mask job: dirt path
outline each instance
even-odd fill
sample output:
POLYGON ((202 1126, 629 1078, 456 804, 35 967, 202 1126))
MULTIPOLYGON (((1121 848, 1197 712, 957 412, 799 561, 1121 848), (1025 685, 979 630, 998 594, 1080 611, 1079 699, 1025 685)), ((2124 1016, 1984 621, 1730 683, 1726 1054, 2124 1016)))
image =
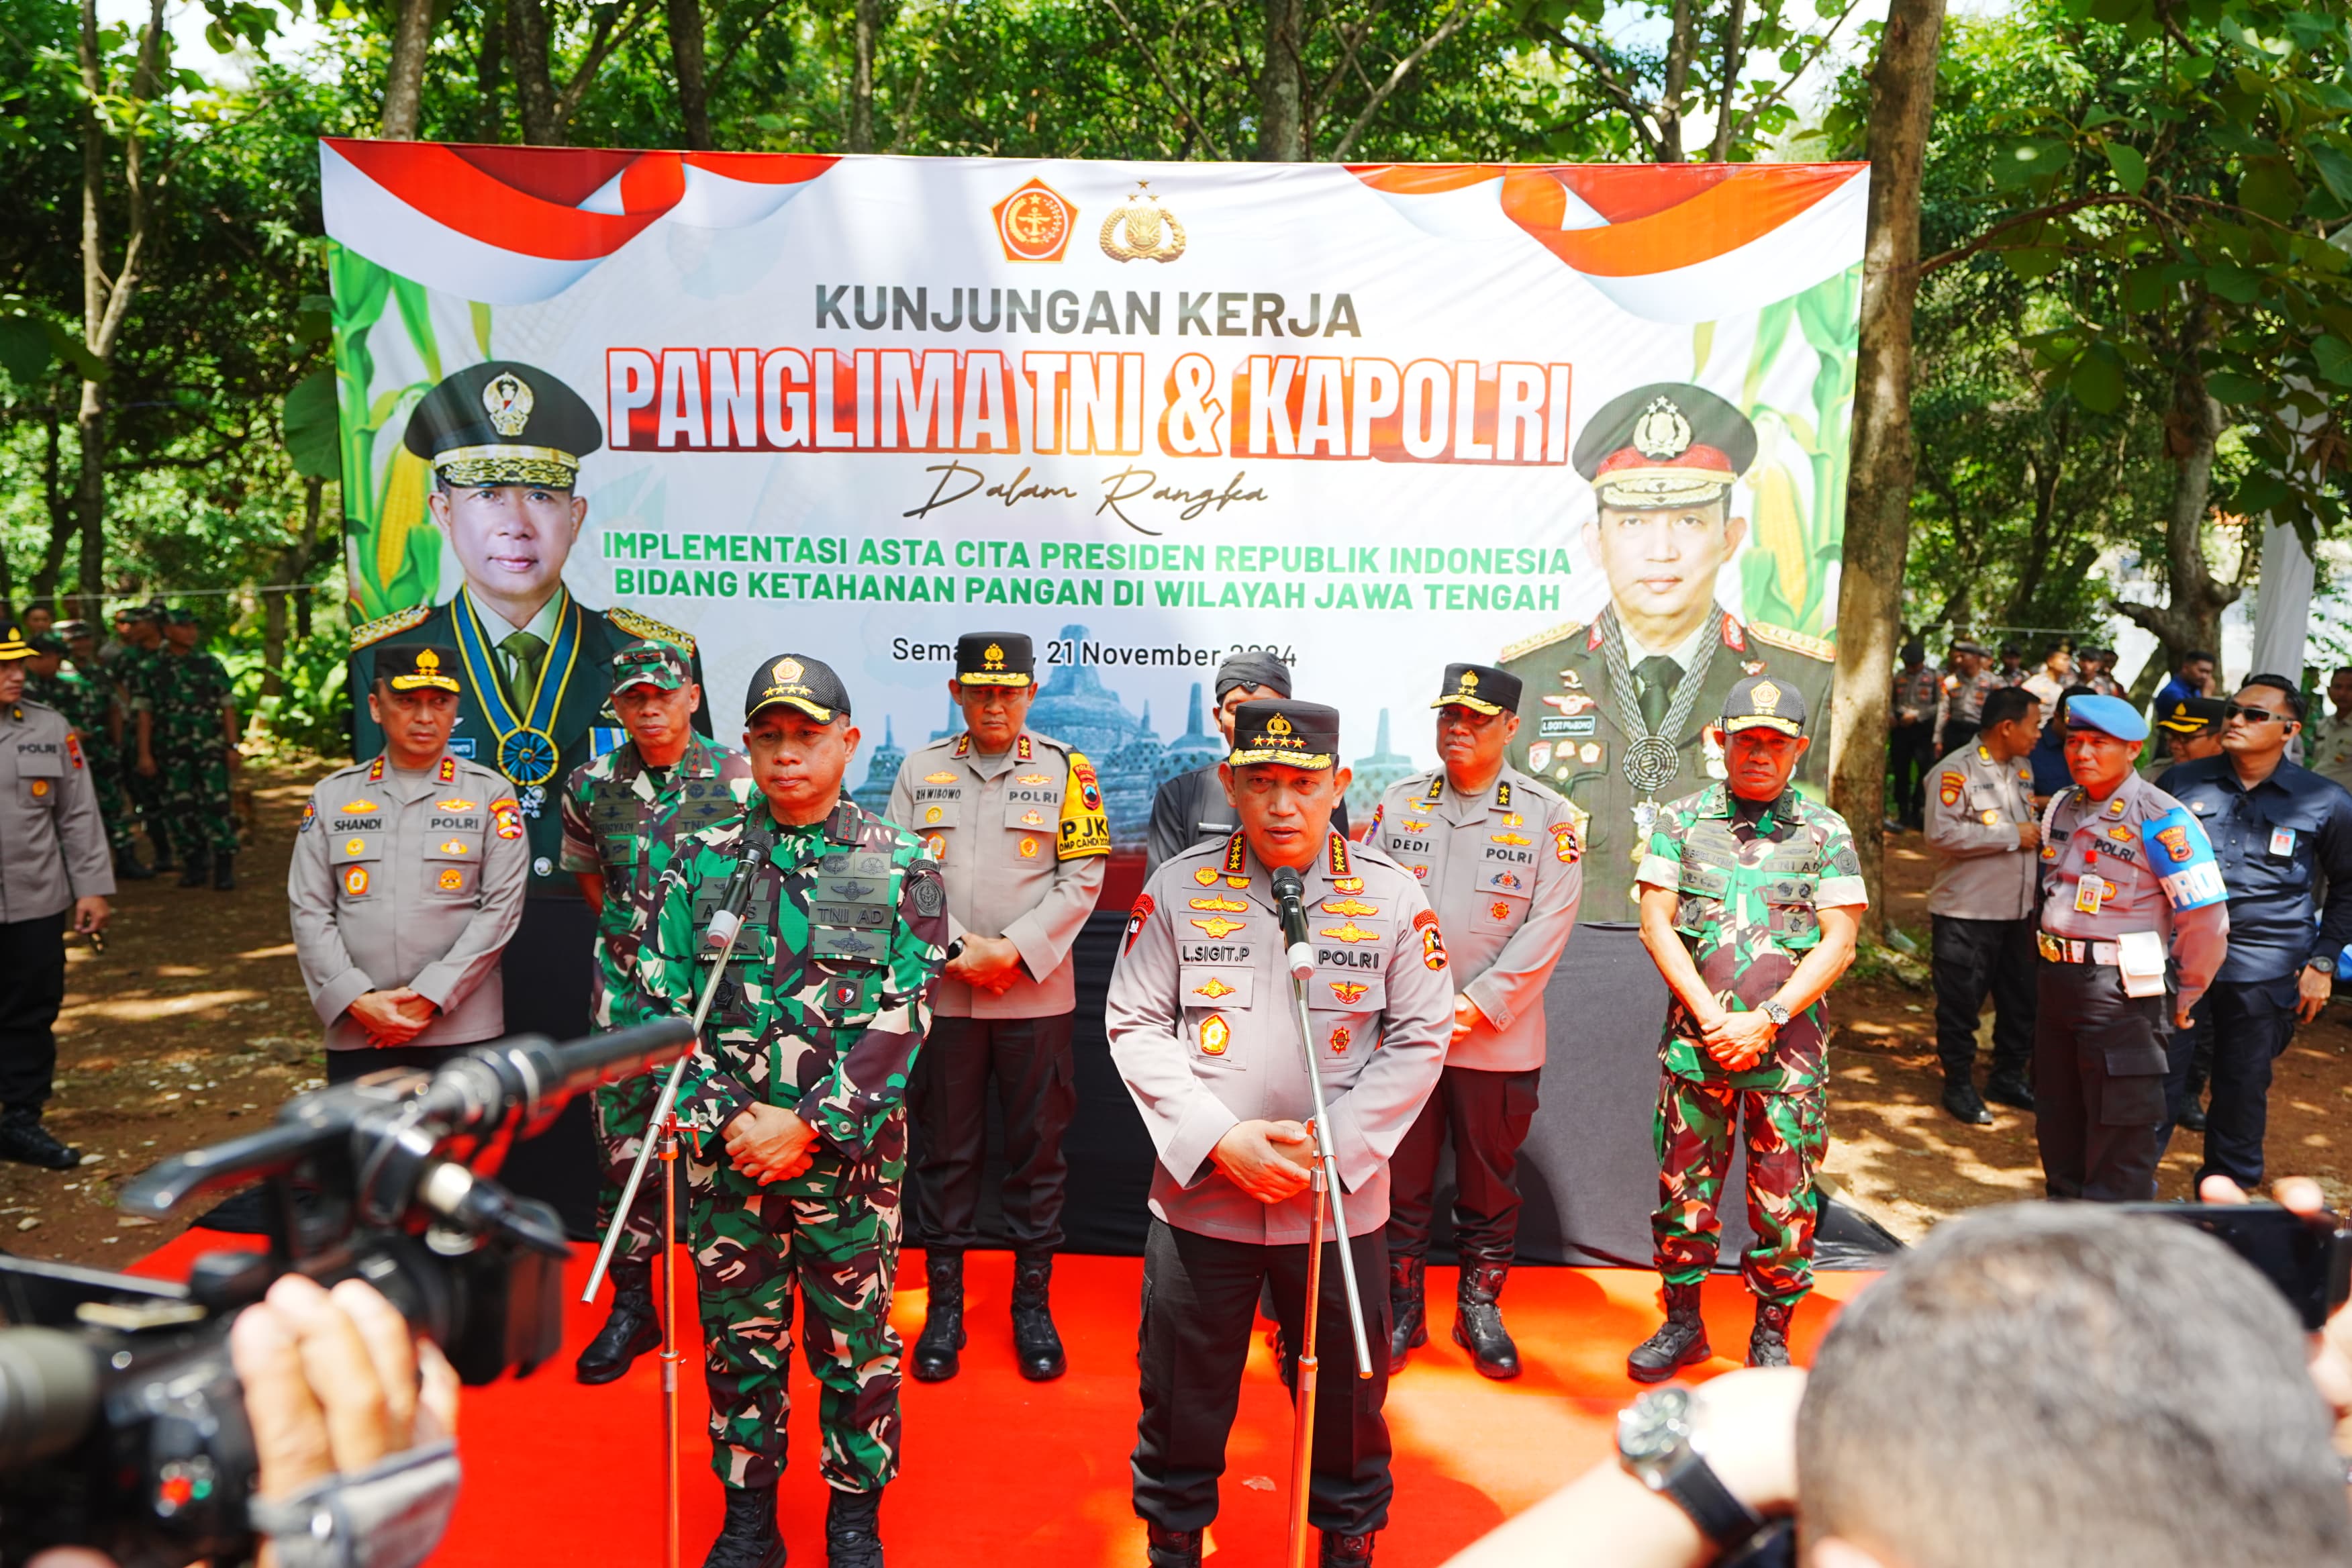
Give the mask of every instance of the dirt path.
MULTIPOLYGON (((105 1266, 152 1249, 181 1227, 123 1216, 114 1206, 121 1182, 163 1155, 232 1136, 268 1118, 288 1095, 323 1079, 318 1025, 294 963, 283 894, 287 857, 308 784, 328 767, 314 761, 248 769, 257 817, 234 893, 177 889, 171 879, 125 886, 102 953, 72 944, 52 1129, 87 1152, 83 1169, 60 1174, 0 1163, 0 1245, 23 1254, 105 1266)), ((1885 975, 1850 980, 1833 994, 1832 1143, 1826 1170, 1835 1188, 1900 1237, 1916 1239, 1938 1218, 1976 1205, 2039 1195, 2032 1116, 1996 1106, 1993 1127, 1962 1127, 1940 1110, 1931 994, 1885 975)), ((2338 1001, 2317 1024, 2303 1030, 2278 1067, 2268 1146, 2273 1169, 2317 1175, 2340 1207, 2352 1196, 2343 1153, 2352 1078, 2352 1002, 2338 1001)), ((1895 923, 1925 947, 1930 862, 1916 834, 1889 838, 1887 862, 1895 923)), ((2178 1136, 2159 1178, 2164 1196, 2184 1195, 2197 1153, 2193 1135, 2178 1136)))

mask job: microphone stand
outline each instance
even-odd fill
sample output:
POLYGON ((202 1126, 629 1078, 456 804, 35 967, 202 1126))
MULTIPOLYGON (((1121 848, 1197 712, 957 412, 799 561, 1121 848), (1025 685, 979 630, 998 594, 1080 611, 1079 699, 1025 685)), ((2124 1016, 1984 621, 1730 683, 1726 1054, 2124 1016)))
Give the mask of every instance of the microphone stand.
POLYGON ((1290 1568, 1306 1568, 1314 1420, 1318 1390, 1317 1341, 1327 1204, 1339 1233, 1339 1251, 1359 1380, 1370 1380, 1373 1370, 1334 1151, 1328 1131, 1328 1117, 1305 986, 1315 967, 1303 902, 1303 883, 1296 868, 1276 868, 1272 878, 1287 949, 1286 955, 1313 1109, 1309 1130, 1315 1142, 1308 1263, 1294 1405, 1291 1505, 1286 1561, 1290 1568))
POLYGON ((770 847, 771 836, 747 817, 741 856, 704 934, 704 948, 711 952, 710 968, 691 1019, 692 1040, 668 1071, 648 1120, 646 1133, 617 1205, 581 1300, 593 1303, 604 1281, 657 1143, 664 1172, 661 1232, 663 1339, 661 1351, 667 1530, 665 1568, 680 1568, 682 1531, 677 1373, 683 1355, 677 1342, 676 1237, 677 1168, 679 1126, 675 1106, 678 1089, 742 929, 742 914, 755 873, 770 847))

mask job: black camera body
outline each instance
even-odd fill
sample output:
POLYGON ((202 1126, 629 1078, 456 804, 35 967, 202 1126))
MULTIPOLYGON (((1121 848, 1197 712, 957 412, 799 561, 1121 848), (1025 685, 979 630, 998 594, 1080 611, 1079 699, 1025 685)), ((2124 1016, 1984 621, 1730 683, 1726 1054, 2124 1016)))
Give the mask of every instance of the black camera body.
POLYGON ((84 1545, 108 1552, 123 1568, 180 1568, 196 1559, 241 1563, 255 1546, 246 1510, 257 1472, 252 1440, 226 1338, 230 1321, 283 1273, 298 1271, 325 1285, 357 1278, 372 1285, 444 1352, 467 1384, 528 1373, 558 1352, 562 1328, 562 1268, 570 1247, 550 1206, 509 1194, 487 1179, 513 1141, 544 1128, 577 1092, 673 1060, 692 1044, 688 1025, 677 1019, 560 1047, 528 1036, 468 1051, 432 1075, 397 1068, 297 1097, 265 1131, 163 1162, 130 1184, 121 1206, 152 1217, 260 1180, 268 1248, 205 1254, 185 1284, 1 1256, 0 1262, 0 1562, 14 1566, 50 1545, 84 1545))

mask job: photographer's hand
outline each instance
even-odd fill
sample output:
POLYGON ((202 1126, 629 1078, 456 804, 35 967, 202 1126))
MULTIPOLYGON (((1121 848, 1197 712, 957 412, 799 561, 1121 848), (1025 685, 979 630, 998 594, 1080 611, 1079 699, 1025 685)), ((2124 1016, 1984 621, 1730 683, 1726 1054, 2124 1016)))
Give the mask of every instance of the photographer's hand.
MULTIPOLYGON (((2336 1443, 2339 1452, 2352 1452, 2352 1304, 2334 1312, 2321 1331, 2314 1336, 2310 1372, 2314 1381, 2337 1418, 2336 1443)), ((2325 1194, 2316 1182, 2305 1177, 2287 1177, 2274 1183, 2272 1196, 2282 1207, 2306 1218, 2319 1215, 2326 1206, 2325 1194)), ((2249 1196, 2228 1176, 2208 1175, 2200 1185, 2199 1196, 2209 1205, 2236 1205, 2250 1202, 2249 1196)))
MULTIPOLYGON (((264 1301, 239 1313, 228 1334, 231 1358, 244 1388, 258 1467, 258 1493, 268 1500, 288 1498, 328 1476, 362 1470, 417 1444, 455 1435, 458 1377, 436 1345, 415 1337, 398 1312, 373 1289, 357 1280, 341 1282, 330 1292, 304 1276, 288 1274, 274 1282, 264 1301)), ((275 1568, 275 1548, 266 1542, 257 1560, 259 1568, 275 1568)))

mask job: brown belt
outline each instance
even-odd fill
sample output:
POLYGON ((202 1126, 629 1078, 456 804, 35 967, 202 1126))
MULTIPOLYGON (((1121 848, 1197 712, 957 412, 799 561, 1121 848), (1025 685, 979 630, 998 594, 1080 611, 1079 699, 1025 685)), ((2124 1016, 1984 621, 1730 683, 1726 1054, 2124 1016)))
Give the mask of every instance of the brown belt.
POLYGON ((2037 949, 2043 959, 2055 963, 2091 963, 2112 966, 2118 963, 2118 944, 2112 942, 2064 938, 2044 931, 2036 931, 2037 949))

